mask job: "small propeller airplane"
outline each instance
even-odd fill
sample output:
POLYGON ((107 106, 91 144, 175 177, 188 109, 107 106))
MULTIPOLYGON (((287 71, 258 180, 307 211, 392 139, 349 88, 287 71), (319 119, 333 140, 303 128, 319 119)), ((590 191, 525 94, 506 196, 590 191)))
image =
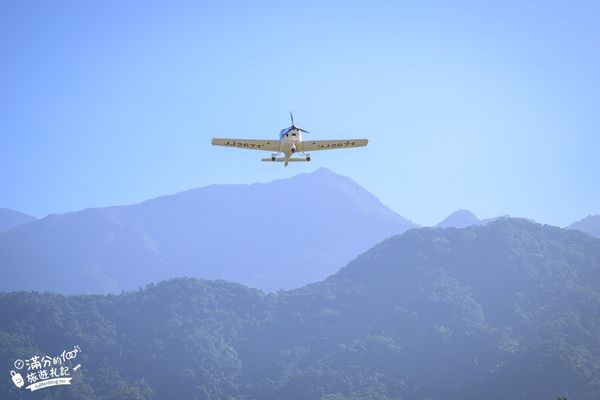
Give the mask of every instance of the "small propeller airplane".
POLYGON ((291 126, 280 131, 278 140, 233 139, 227 138, 213 138, 211 142, 212 145, 264 151, 273 151, 271 158, 264 158, 260 161, 277 162, 283 162, 285 167, 290 162, 308 162, 312 159, 308 151, 328 150, 341 149, 366 146, 368 143, 368 139, 317 140, 302 140, 302 133, 309 133, 309 132, 294 125, 293 115, 290 111, 291 126), (296 153, 300 154, 303 158, 291 158, 296 153))

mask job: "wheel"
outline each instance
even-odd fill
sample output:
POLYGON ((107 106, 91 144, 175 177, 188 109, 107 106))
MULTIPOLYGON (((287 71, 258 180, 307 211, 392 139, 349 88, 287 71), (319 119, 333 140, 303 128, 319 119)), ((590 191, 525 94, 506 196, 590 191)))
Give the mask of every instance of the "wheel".
POLYGON ((271 157, 272 161, 274 162, 276 158, 275 157, 271 157))
POLYGON ((312 160, 310 159, 312 158, 308 157, 307 156, 306 161, 310 162, 312 160))

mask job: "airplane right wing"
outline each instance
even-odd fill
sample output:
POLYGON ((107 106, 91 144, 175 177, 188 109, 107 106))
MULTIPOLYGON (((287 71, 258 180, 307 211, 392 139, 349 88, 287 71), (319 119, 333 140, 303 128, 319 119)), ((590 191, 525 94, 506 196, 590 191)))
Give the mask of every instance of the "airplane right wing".
POLYGON ((213 145, 238 148, 243 149, 259 150, 268 151, 280 151, 280 142, 277 140, 265 140, 243 139, 217 138, 213 138, 210 143, 213 145))
POLYGON ((366 146, 368 143, 368 139, 344 139, 340 140, 306 140, 302 141, 302 151, 309 151, 328 150, 349 148, 366 146))

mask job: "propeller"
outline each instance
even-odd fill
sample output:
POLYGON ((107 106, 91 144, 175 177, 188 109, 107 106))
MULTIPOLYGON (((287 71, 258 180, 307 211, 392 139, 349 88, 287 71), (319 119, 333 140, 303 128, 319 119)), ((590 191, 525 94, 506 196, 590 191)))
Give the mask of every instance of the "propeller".
POLYGON ((294 125, 294 120, 292 112, 290 110, 290 116, 292 124, 291 127, 288 128, 288 130, 294 129, 300 131, 304 133, 310 133, 310 132, 303 129, 299 128, 294 125))

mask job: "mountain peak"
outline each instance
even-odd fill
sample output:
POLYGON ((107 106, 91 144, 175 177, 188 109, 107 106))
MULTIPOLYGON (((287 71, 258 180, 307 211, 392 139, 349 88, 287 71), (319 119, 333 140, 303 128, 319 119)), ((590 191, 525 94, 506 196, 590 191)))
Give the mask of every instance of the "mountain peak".
POLYGON ((600 238, 600 215, 588 215, 588 216, 579 221, 573 223, 566 228, 569 229, 574 229, 579 230, 588 234, 595 237, 600 238))
POLYGON ((340 176, 332 171, 326 167, 320 167, 318 168, 309 174, 325 174, 336 175, 340 176))
POLYGON ((443 228, 452 227, 459 228, 463 228, 472 225, 478 225, 482 222, 469 210, 464 209, 460 209, 453 212, 441 222, 434 227, 443 228))
POLYGON ((25 223, 35 220, 36 218, 27 214, 10 209, 4 208, 0 208, 0 233, 14 228, 25 223))
POLYGON ((291 179, 299 177, 308 177, 314 179, 334 179, 338 180, 339 179, 343 180, 352 181, 351 179, 343 175, 336 173, 329 169, 325 167, 320 167, 311 172, 301 173, 294 176, 291 179))
POLYGON ((385 220, 389 222, 398 223, 408 228, 418 226, 411 221, 400 216, 388 207, 381 203, 379 199, 362 186, 349 177, 336 173, 325 167, 321 167, 311 172, 298 174, 290 178, 278 180, 279 184, 292 184, 295 186, 302 186, 312 194, 314 198, 305 199, 303 202, 313 202, 320 203, 322 198, 329 198, 333 200, 333 204, 343 204, 346 200, 351 203, 361 212, 378 219, 385 220))

